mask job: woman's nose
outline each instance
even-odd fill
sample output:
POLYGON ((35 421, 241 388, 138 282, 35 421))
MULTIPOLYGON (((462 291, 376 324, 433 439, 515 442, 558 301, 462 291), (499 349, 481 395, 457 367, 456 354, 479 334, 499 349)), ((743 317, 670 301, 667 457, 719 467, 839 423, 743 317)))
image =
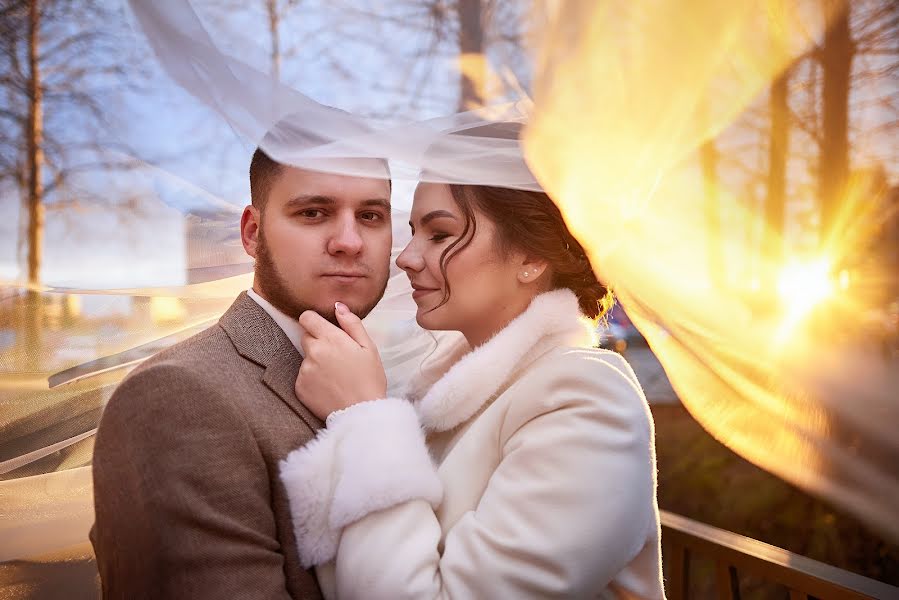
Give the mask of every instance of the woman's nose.
POLYGON ((397 266, 404 271, 409 272, 417 272, 423 270, 424 262, 420 252, 417 251, 415 247, 415 242, 414 239, 409 242, 396 259, 397 266))

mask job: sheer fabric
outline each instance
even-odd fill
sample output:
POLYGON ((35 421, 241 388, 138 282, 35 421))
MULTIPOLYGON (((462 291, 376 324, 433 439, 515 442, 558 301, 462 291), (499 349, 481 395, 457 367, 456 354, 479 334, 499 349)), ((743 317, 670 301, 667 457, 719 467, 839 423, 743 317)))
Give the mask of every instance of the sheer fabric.
MULTIPOLYGON (((727 127, 797 57, 817 43, 834 12, 821 12, 820 3, 775 1, 606 3, 589 0, 533 2, 520 11, 532 21, 530 97, 498 56, 486 71, 499 89, 482 108, 461 112, 412 109, 381 115, 378 92, 348 103, 354 112, 330 107, 274 76, 228 45, 227 26, 214 26, 188 1, 129 2, 135 32, 151 47, 155 62, 178 88, 179 102, 194 102, 237 135, 245 150, 258 145, 280 162, 351 175, 383 176, 381 163, 360 158, 387 158, 394 183, 394 258, 406 239, 409 193, 416 180, 493 185, 545 191, 558 203, 601 279, 608 283, 658 356, 684 405, 711 434, 752 462, 847 509, 890 538, 899 540, 894 501, 899 495, 899 443, 890 428, 899 418, 897 358, 854 336, 863 312, 852 288, 804 303, 760 293, 752 281, 776 282, 784 260, 761 253, 751 277, 715 262, 749 253, 754 239, 721 233, 722 216, 708 216, 707 185, 695 163, 696 151, 727 127), (524 139, 490 133, 496 121, 525 125, 524 139)), ((5 373, 18 378, 0 397, 0 518, 0 561, 40 555, 84 541, 92 519, 89 469, 93 431, 115 384, 141 359, 214 323, 236 295, 250 285, 252 264, 242 250, 237 229, 240 207, 219 197, 203 176, 148 162, 124 176, 128 186, 142 190, 136 205, 154 231, 175 227, 177 233, 145 251, 149 264, 170 244, 181 245, 181 262, 154 276, 125 278, 127 286, 96 282, 96 272, 83 272, 62 283, 38 288, 7 280, 2 300, 15 324, 15 341, 0 353, 5 373), (114 316, 117 304, 128 305, 116 323, 100 325, 76 318, 89 305, 114 316)), ((397 389, 447 334, 430 334, 417 327, 406 276, 394 268, 385 299, 366 321, 380 347, 393 386, 397 389)), ((822 260, 836 266, 849 260, 858 240, 858 223, 870 218, 871 181, 860 179, 844 193, 843 218, 822 245, 822 260)), ((762 208, 720 182, 715 191, 720 213, 737 223, 762 223, 762 208)), ((465 61, 439 63, 430 80, 470 76, 465 61)), ((378 16, 359 11, 333 18, 350 32, 378 16)), ((394 50, 397 68, 411 51, 403 37, 394 50)), ((384 25, 384 46, 390 46, 392 25, 384 25)), ((876 268, 869 283, 876 287, 884 274, 876 268)), ((337 27, 333 46, 341 51, 341 34, 337 27)))

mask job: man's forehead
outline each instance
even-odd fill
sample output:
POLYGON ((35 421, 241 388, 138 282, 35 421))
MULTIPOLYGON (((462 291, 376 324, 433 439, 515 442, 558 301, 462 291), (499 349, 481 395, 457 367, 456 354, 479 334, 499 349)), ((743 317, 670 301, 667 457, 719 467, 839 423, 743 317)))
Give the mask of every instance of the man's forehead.
POLYGON ((389 201, 391 188, 389 179, 374 176, 370 177, 326 172, 290 166, 285 166, 275 185, 281 193, 277 195, 286 199, 302 196, 319 196, 333 199, 335 201, 356 201, 370 199, 381 199, 389 201))
POLYGON ((364 158, 305 158, 298 162, 287 165, 287 167, 310 173, 386 180, 390 180, 390 170, 386 159, 366 157, 364 158))

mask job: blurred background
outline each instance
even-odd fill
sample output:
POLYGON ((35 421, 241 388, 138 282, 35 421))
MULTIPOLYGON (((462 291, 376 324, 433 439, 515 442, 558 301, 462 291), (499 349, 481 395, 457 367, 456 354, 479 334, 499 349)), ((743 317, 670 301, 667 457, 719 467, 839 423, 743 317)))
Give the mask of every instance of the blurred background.
MULTIPOLYGON (((237 222, 249 195, 247 168, 255 144, 237 135, 221 115, 170 81, 124 3, 113 0, 4 0, 0 5, 0 598, 97 597, 95 566, 85 536, 89 518, 92 438, 104 404, 122 376, 141 359, 212 324, 250 280, 252 264, 240 245, 237 222)), ((868 414, 892 435, 896 417, 899 341, 899 4, 891 0, 808 3, 819 22, 788 34, 798 50, 761 75, 765 84, 746 87, 745 103, 719 106, 708 93, 709 134, 682 148, 676 164, 698 184, 688 206, 703 230, 672 223, 665 230, 683 245, 699 244, 704 277, 751 315, 745 323, 757 323, 754 358, 762 361, 780 330, 761 324, 781 312, 801 320, 808 347, 837 346, 879 368, 873 394, 851 392, 863 369, 825 386, 841 404, 838 415, 868 414)), ((540 106, 553 74, 564 72, 546 46, 558 24, 550 3, 489 0, 197 0, 191 3, 219 49, 315 100, 386 124, 422 120, 511 101, 540 106)), ((599 330, 602 345, 625 355, 637 371, 656 421, 660 508, 893 585, 899 585, 899 542, 859 505, 805 480, 800 473, 815 471, 804 458, 759 456, 728 436, 720 414, 699 393, 683 356, 710 348, 747 357, 746 342, 689 328, 699 317, 647 308, 650 295, 631 282, 656 277, 648 257, 666 254, 661 240, 636 236, 642 257, 620 282, 622 301, 599 330)), ((878 464, 875 476, 895 483, 897 450, 870 424, 855 429, 837 420, 807 437, 822 448, 829 439, 878 464)), ((645 44, 663 41, 618 3, 595 2, 609 9, 589 16, 606 29, 645 44)), ((711 3, 684 2, 670 26, 670 53, 696 41, 686 26, 711 3)), ((595 235, 594 256, 602 256, 598 239, 629 234, 629 220, 600 210, 585 236, 595 235)), ((694 561, 695 597, 714 597, 715 564, 694 561)), ((787 598, 785 589, 749 579, 743 597, 787 598)), ((409 208, 415 181, 395 181, 393 202, 398 212, 409 208)), ((730 67, 754 69, 752 45, 726 55, 730 67)), ((741 393, 735 374, 718 397, 719 408, 741 393)), ((615 151, 597 141, 594 155, 582 153, 586 167, 615 151)), ((646 113, 615 116, 631 135, 646 113)), ((666 280, 687 289, 693 282, 690 267, 666 280)), ((787 428, 805 419, 777 410, 787 428)), ((537 130, 531 143, 554 147, 537 130)), ((766 433, 757 431, 751 442, 764 447, 766 433)), ((608 86, 632 85, 626 73, 608 86)), ((586 99, 592 72, 584 62, 586 99)), ((814 365, 818 355, 808 354, 801 365, 814 365)), ((592 192, 601 196, 605 182, 597 181, 592 192)), ((394 225, 400 242, 403 219, 394 225)))

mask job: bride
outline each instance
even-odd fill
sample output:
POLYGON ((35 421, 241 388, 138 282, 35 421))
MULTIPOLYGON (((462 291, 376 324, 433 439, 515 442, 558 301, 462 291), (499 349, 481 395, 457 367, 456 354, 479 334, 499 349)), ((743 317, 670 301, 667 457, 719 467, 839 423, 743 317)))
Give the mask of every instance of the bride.
POLYGON ((631 368, 619 354, 594 348, 591 321, 600 317, 612 301, 609 291, 598 281, 582 247, 569 232, 557 207, 545 193, 503 188, 422 182, 417 186, 411 216, 412 239, 396 261, 411 280, 419 325, 429 330, 461 331, 459 342, 428 356, 403 398, 386 398, 386 380, 379 356, 361 321, 338 302, 338 328, 311 311, 302 315, 304 357, 297 384, 301 400, 328 424, 311 444, 294 451, 281 465, 304 565, 315 566, 325 596, 343 598, 663 598, 653 425, 644 396, 631 368))

